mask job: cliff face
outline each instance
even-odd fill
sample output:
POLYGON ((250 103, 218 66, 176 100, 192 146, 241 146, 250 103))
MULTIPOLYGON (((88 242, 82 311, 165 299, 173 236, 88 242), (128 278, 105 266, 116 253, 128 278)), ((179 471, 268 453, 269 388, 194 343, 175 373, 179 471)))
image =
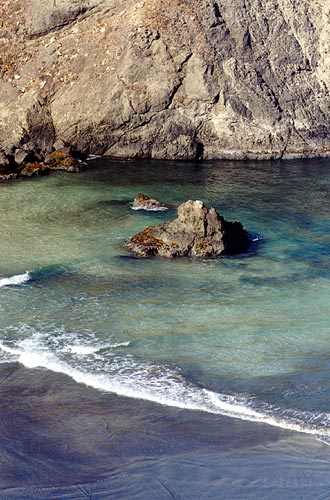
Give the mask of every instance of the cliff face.
POLYGON ((309 155, 326 155, 330 153, 330 22, 330 2, 322 0, 238 0, 221 0, 214 2, 203 0, 144 0, 140 2, 129 0, 11 0, 2 2, 4 14, 0 34, 0 147, 8 151, 12 146, 43 150, 66 143, 83 152, 113 156, 191 159, 196 158, 272 158, 309 155))

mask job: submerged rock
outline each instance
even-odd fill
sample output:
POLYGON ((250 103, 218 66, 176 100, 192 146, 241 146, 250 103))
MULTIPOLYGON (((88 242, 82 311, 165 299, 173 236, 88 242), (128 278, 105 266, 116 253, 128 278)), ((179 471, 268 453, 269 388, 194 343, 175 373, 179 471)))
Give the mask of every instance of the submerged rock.
POLYGON ((157 211, 166 210, 169 208, 163 204, 159 201, 148 196, 144 194, 140 193, 134 199, 132 207, 135 210, 140 210, 157 211))
POLYGON ((178 207, 178 217, 174 220, 162 223, 156 226, 150 226, 130 239, 126 247, 141 256, 152 256, 157 255, 171 258, 184 256, 201 257, 215 257, 221 255, 229 255, 247 251, 249 241, 247 232, 239 222, 229 222, 219 215, 213 207, 208 209, 202 201, 195 201, 189 200, 178 207))

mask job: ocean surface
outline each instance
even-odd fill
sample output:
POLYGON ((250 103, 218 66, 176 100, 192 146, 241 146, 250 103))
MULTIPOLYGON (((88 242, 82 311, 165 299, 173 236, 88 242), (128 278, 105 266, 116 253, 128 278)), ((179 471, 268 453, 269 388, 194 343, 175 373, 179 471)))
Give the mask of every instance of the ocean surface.
POLYGON ((90 161, 87 170, 79 174, 57 173, 44 178, 0 184, 0 498, 31 499, 109 499, 122 500, 185 499, 318 499, 330 497, 330 159, 269 162, 220 162, 202 163, 96 160, 90 161), (247 254, 208 260, 186 259, 137 258, 124 248, 129 237, 148 226, 176 217, 176 206, 189 199, 201 199, 230 221, 239 220, 249 232, 251 243, 247 254), (152 212, 132 210, 132 200, 141 192, 172 206, 168 211, 152 212))

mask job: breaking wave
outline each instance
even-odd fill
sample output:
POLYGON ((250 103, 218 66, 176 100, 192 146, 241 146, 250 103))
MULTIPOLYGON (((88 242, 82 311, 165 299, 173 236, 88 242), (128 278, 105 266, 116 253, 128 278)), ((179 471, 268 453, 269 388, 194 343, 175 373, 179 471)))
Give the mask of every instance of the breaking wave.
POLYGON ((19 285, 24 283, 30 280, 31 278, 30 274, 31 273, 27 272, 19 275, 15 275, 11 277, 5 278, 0 278, 0 288, 2 288, 8 286, 19 285))
POLYGON ((165 211, 169 210, 169 208, 165 206, 155 207, 149 208, 143 207, 139 207, 131 206, 131 209, 137 211, 149 211, 154 212, 165 211))
POLYGON ((126 351, 131 342, 100 342, 92 333, 74 334, 61 331, 53 335, 45 332, 41 333, 26 327, 25 338, 15 343, 8 341, 1 344, 0 362, 18 361, 28 368, 44 368, 67 375, 77 382, 104 391, 127 397, 151 401, 159 404, 183 409, 206 412, 256 422, 264 423, 272 426, 313 435, 319 439, 330 440, 330 413, 315 413, 281 409, 264 402, 258 402, 256 398, 243 395, 223 394, 192 383, 179 371, 167 366, 154 364, 150 362, 138 362, 126 351), (121 356, 117 355, 119 348, 121 356))

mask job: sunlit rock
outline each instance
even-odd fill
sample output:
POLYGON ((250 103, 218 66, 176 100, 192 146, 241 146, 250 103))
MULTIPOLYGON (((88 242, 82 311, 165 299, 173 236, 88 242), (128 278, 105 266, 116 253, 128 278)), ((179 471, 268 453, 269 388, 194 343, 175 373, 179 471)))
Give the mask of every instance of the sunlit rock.
POLYGON ((212 208, 208 209, 202 201, 195 201, 189 200, 178 207, 178 217, 174 220, 162 223, 156 226, 150 226, 130 239, 127 246, 133 252, 141 256, 153 256, 157 255, 171 258, 186 256, 206 258, 239 253, 247 251, 249 241, 247 232, 239 222, 228 222, 212 208))

